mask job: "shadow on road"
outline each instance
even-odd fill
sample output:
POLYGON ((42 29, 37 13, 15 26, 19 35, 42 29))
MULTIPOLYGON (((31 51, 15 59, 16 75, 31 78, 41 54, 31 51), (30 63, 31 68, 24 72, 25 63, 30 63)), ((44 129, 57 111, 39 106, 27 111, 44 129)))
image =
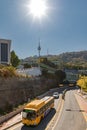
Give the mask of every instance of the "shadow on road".
POLYGON ((53 108, 43 120, 42 118, 42 120, 38 126, 24 126, 26 125, 22 126, 21 130, 45 130, 45 129, 50 121, 52 119, 56 112, 57 111, 53 108))

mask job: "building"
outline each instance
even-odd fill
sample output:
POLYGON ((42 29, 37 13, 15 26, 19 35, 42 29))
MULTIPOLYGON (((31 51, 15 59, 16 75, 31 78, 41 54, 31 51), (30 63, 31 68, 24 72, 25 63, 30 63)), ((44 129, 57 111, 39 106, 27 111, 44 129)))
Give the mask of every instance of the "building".
POLYGON ((78 70, 74 70, 72 69, 70 70, 66 69, 64 70, 66 74, 66 80, 68 80, 70 82, 76 82, 78 80, 79 76, 78 70))
POLYGON ((0 64, 10 64, 10 54, 11 44, 11 40, 1 39, 0 40, 0 64))

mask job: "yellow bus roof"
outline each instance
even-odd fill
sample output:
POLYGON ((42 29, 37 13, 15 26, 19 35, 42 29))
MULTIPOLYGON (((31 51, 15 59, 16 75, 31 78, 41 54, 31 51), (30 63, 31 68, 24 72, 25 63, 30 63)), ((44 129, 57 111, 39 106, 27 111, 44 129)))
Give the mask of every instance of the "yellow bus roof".
POLYGON ((32 108, 37 109, 44 105, 45 103, 45 102, 39 99, 35 99, 35 100, 31 102, 26 105, 26 108, 32 108))
POLYGON ((29 109, 30 108, 34 110, 35 108, 36 110, 40 108, 44 105, 49 101, 54 98, 50 96, 47 96, 41 99, 36 99, 29 103, 25 106, 25 110, 27 107, 29 109))

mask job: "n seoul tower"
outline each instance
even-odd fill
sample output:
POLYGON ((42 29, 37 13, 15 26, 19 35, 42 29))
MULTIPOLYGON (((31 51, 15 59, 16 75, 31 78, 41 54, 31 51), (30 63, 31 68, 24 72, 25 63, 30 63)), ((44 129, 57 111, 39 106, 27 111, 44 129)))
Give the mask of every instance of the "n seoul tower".
POLYGON ((38 54, 40 59, 40 52, 41 50, 40 41, 39 39, 39 44, 37 50, 38 48, 38 54))

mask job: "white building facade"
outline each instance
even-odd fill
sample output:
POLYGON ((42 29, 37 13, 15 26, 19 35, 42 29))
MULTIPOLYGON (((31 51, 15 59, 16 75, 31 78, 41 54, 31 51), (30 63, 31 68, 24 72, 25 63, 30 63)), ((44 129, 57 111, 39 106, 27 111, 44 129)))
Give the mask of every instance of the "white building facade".
POLYGON ((10 56, 11 44, 11 40, 1 39, 0 40, 0 64, 10 64, 10 56))

